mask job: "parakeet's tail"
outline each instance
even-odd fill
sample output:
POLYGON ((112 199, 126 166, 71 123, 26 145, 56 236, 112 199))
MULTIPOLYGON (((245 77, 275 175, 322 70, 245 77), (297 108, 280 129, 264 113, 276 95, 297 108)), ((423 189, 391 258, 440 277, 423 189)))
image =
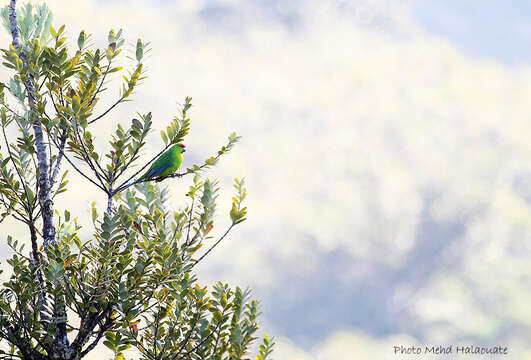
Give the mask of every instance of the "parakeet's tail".
POLYGON ((144 179, 139 179, 137 180, 132 182, 126 185, 119 189, 119 192, 121 192, 125 190, 131 186, 136 184, 142 181, 144 179))

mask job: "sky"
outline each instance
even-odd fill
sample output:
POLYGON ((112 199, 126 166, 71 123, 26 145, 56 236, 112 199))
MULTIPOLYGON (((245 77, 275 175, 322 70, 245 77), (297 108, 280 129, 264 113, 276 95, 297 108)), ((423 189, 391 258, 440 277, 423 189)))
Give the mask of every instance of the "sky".
MULTIPOLYGON (((210 174, 222 183, 219 213, 228 212, 233 176, 247 178, 249 218, 197 270, 202 283, 211 284, 219 280, 250 288, 262 304, 262 330, 276 337, 275 359, 311 360, 352 359, 408 359, 393 353, 393 345, 455 344, 508 345, 511 359, 531 359, 531 283, 529 259, 531 252, 531 148, 528 140, 531 128, 526 102, 531 96, 531 8, 526 1, 498 2, 494 1, 370 0, 355 1, 279 0, 98 1, 80 0, 74 6, 63 0, 47 1, 58 25, 63 23, 74 40, 81 29, 93 34, 93 42, 103 44, 109 28, 122 29, 131 49, 138 36, 151 43, 147 77, 132 102, 120 107, 107 121, 127 123, 136 113, 152 111, 156 130, 144 154, 146 159, 163 145, 157 131, 165 127, 186 96, 193 96, 192 130, 186 141, 185 167, 214 153, 233 130, 243 137, 241 142, 210 174)), ((102 207, 106 203, 83 179, 72 175, 71 190, 76 196, 62 199, 59 207, 78 209, 78 219, 88 221, 91 201, 95 198, 102 207)), ((172 204, 180 207, 189 179, 169 185, 172 204)), ((119 91, 110 86, 103 103, 112 103, 119 91)), ((104 145, 109 127, 102 126, 94 131, 104 145)), ((225 219, 221 218, 215 229, 223 229, 225 219)), ((4 33, 2 43, 10 41, 4 33)))

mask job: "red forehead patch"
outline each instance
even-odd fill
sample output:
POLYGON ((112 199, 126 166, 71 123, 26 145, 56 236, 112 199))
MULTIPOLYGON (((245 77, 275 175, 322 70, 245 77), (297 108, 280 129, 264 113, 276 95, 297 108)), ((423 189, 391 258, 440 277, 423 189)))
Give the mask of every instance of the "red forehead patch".
POLYGON ((182 144, 177 145, 183 148, 185 148, 185 146, 186 145, 182 144))

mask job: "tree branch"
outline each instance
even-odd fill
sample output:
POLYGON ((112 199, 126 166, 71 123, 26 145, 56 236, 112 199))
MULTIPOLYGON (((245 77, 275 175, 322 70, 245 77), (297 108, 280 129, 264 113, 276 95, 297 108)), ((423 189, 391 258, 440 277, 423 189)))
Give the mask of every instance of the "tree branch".
MULTIPOLYGON (((162 177, 151 178, 140 181, 137 183, 141 183, 149 181, 161 182, 162 181, 169 178, 180 178, 186 175, 194 174, 208 166, 212 166, 205 163, 196 169, 187 169, 187 171, 183 173, 176 173, 172 174, 162 177)), ((143 167, 119 186, 113 193, 113 196, 125 189, 127 184, 131 179, 135 177, 150 164, 160 156, 169 146, 168 145, 165 149, 158 154, 143 167)), ((220 154, 215 157, 215 159, 219 158, 222 155, 220 154)))
POLYGON ((107 316, 105 323, 99 330, 98 332, 95 340, 87 346, 87 348, 80 353, 79 359, 83 358, 85 356, 96 347, 105 334, 105 332, 113 326, 113 322, 109 316, 107 316))
MULTIPOLYGON (((42 125, 38 117, 36 110, 36 97, 35 88, 31 78, 30 74, 26 74, 24 83, 27 91, 27 96, 30 109, 30 119, 33 124, 35 139, 35 143, 39 169, 40 172, 38 181, 40 186, 39 197, 40 204, 42 209, 44 246, 46 247, 55 241, 55 228, 53 222, 53 203, 50 194, 50 184, 48 174, 48 168, 49 166, 45 146, 43 140, 43 134, 42 125)), ((19 36, 16 11, 16 0, 11 0, 9 7, 10 28, 14 47, 19 52, 19 56, 23 62, 24 70, 28 66, 26 58, 22 51, 19 36)))
POLYGON ((112 215, 113 203, 112 189, 112 185, 111 184, 108 190, 108 198, 107 209, 106 211, 108 215, 112 215))

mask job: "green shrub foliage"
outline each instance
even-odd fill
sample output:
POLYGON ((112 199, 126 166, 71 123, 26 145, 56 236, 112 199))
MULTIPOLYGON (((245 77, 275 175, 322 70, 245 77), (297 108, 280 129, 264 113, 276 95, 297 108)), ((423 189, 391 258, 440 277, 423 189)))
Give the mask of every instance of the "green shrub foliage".
POLYGON ((257 360, 269 359, 274 342, 266 336, 256 345, 260 306, 247 289, 233 288, 220 282, 209 288, 199 283, 193 270, 227 235, 232 228, 246 220, 247 210, 244 204, 246 193, 244 180, 235 179, 228 229, 213 229, 219 185, 204 174, 240 140, 236 134, 230 134, 226 145, 200 165, 193 165, 179 173, 155 181, 145 181, 125 190, 125 186, 173 144, 183 141, 190 130, 191 98, 186 98, 179 112, 161 133, 163 147, 148 163, 139 163, 139 156, 150 136, 153 123, 151 113, 139 114, 125 124, 117 124, 109 138, 110 150, 97 149, 91 129, 95 124, 107 121, 107 115, 122 103, 131 100, 136 88, 144 78, 144 57, 150 46, 139 39, 131 50, 130 65, 126 71, 116 64, 125 44, 122 31, 109 31, 107 47, 95 50, 89 35, 82 31, 72 46, 65 36, 65 27, 51 28, 52 15, 45 5, 21 7, 16 18, 13 5, 2 10, 4 25, 13 37, 13 44, 2 50, 4 71, 11 74, 9 82, 0 84, 0 123, 2 144, 0 158, 0 220, 13 219, 27 231, 31 249, 25 250, 26 239, 6 238, 13 255, 8 259, 10 278, 0 286, 0 359, 81 359, 101 343, 111 350, 115 359, 247 359, 254 348, 257 360), (74 216, 77 208, 60 212, 54 208, 69 190, 68 170, 81 173, 86 184, 102 191, 109 201, 102 207, 92 203, 92 223, 84 224, 74 216), (167 206, 165 186, 187 178, 193 180, 180 209, 174 211, 167 206), (116 93, 105 87, 111 77, 121 75, 123 83, 116 93), (114 100, 108 108, 100 109, 98 102, 103 95, 114 100), (93 236, 80 235, 83 226, 90 228, 93 236))

